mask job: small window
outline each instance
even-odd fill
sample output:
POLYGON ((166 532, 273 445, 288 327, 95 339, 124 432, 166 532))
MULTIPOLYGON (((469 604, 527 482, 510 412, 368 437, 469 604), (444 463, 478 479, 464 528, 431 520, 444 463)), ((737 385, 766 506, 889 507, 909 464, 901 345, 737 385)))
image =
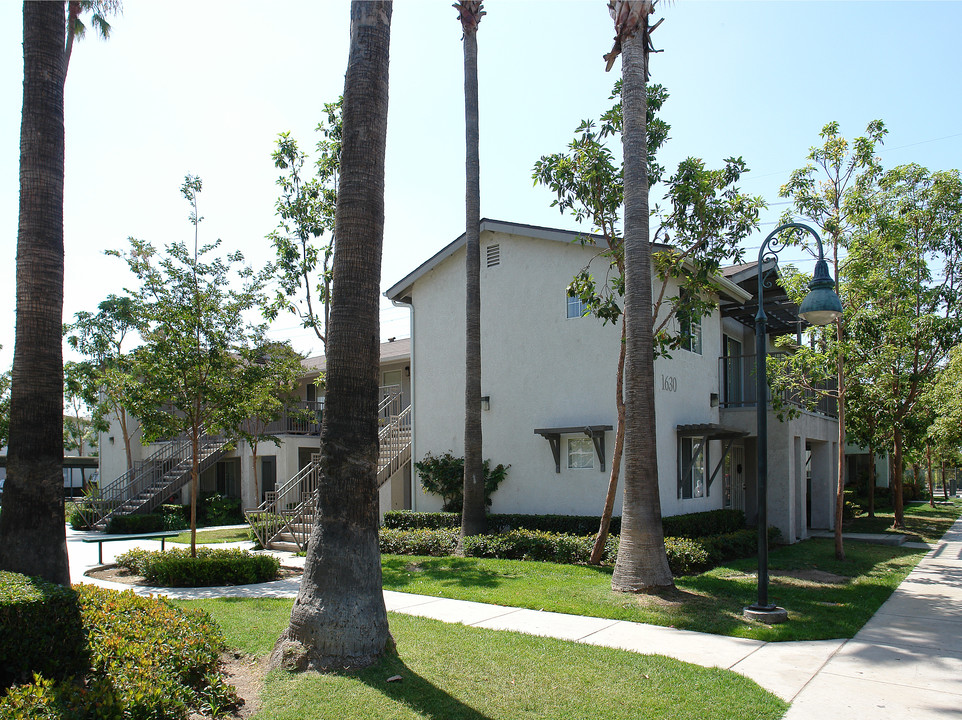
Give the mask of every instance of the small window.
POLYGON ((583 317, 587 315, 588 311, 583 301, 578 297, 573 297, 567 296, 567 309, 566 318, 572 318, 583 317))
POLYGON ((582 438, 569 438, 567 441, 567 455, 568 459, 567 466, 570 469, 588 469, 593 468, 594 449, 591 438, 584 437, 582 438))
POLYGON ((707 480, 706 472, 707 464, 707 437, 684 437, 680 439, 679 478, 679 496, 684 499, 705 497, 707 480))
POLYGON ((702 354, 702 326, 701 317, 685 316, 683 315, 678 317, 680 330, 682 337, 681 348, 700 355, 702 354))
POLYGON ((486 246, 486 266, 490 268, 500 264, 500 244, 493 244, 486 246))

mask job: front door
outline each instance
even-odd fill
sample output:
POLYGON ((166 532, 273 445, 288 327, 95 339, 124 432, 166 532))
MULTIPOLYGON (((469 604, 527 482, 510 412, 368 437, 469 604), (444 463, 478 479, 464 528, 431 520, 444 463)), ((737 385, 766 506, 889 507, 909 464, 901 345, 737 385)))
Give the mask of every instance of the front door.
POLYGON ((745 494, 744 447, 739 445, 733 445, 725 458, 723 491, 724 497, 724 507, 745 511, 745 494))

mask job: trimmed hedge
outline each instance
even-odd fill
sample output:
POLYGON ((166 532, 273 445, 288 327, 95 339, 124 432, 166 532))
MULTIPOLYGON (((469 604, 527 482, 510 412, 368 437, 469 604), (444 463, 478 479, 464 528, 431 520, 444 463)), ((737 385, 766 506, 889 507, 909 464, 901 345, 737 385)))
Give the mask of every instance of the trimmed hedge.
POLYGON ((165 551, 151 551, 135 548, 117 557, 117 563, 138 574, 143 575, 148 583, 165 587, 199 587, 254 584, 277 579, 280 564, 276 557, 268 555, 255 555, 243 549, 198 548, 196 558, 190 556, 190 550, 175 548, 165 551))
MULTIPOLYGON (((594 536, 578 536, 534 530, 519 529, 497 534, 471 536, 464 539, 464 552, 465 556, 576 564, 588 564, 594 543, 594 536)), ((666 551, 670 567, 674 575, 686 575, 705 571, 729 559, 751 556, 757 552, 757 531, 743 528, 737 532, 699 538, 665 537, 666 551)), ((455 554, 460 531, 452 529, 424 529, 406 530, 382 528, 379 535, 380 551, 385 554, 408 555, 422 555, 440 557, 455 554)), ((602 559, 602 565, 615 565, 620 536, 610 535, 602 559)), ((770 531, 770 540, 776 540, 779 532, 774 527, 770 531)))
POLYGON ((0 634, 0 690, 16 683, 29 681, 35 672, 52 679, 83 674, 89 666, 89 655, 76 592, 72 589, 15 573, 0 571, 0 628, 4 629, 0 634))
MULTIPOLYGON (((493 530, 504 531, 514 529, 521 529, 583 536, 597 534, 601 517, 591 516, 506 514, 489 514, 488 519, 489 527, 493 530)), ((694 538, 735 532, 745 528, 745 517, 741 510, 714 510, 662 518, 665 536, 694 538)), ((384 528, 408 530, 425 529, 460 528, 461 518, 460 513, 437 512, 391 511, 384 514, 384 528)), ((611 518, 610 533, 616 535, 620 534, 621 517, 611 518)))
POLYGON ((104 531, 108 534, 133 534, 165 531, 164 522, 164 516, 158 512, 149 514, 121 515, 111 516, 104 531))
MULTIPOLYGON (((31 683, 12 687, 0 700, 0 718, 16 718, 124 720, 185 720, 191 712, 236 707, 238 700, 233 688, 225 683, 217 668, 219 654, 225 647, 223 636, 206 613, 180 610, 166 600, 140 597, 129 591, 122 593, 82 584, 73 594, 73 609, 79 614, 86 642, 84 667, 58 668, 35 675, 31 683), (72 675, 75 679, 53 679, 72 675)), ((27 579, 12 579, 5 574, 0 584, 5 587, 22 588, 27 579)), ((63 649, 50 654, 57 664, 64 660, 63 649)))

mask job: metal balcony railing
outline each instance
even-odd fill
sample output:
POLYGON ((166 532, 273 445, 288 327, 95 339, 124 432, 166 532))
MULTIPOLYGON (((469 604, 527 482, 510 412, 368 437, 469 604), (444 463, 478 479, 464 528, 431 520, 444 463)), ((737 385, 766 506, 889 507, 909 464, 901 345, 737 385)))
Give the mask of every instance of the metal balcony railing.
MULTIPOLYGON (((757 403, 756 355, 723 356, 719 358, 720 408, 736 408, 755 407, 757 403)), ((805 409, 827 417, 838 418, 836 398, 823 394, 820 390, 833 391, 836 383, 819 383, 814 390, 785 390, 780 394, 783 404, 805 409)), ((770 390, 766 402, 771 400, 770 390)), ((785 354, 776 353, 772 356, 785 354)))

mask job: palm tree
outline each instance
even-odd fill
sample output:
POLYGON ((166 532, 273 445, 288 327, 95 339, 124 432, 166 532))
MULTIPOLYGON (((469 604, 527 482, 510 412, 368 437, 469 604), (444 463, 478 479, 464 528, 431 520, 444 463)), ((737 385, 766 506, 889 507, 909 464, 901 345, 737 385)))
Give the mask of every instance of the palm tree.
POLYGON ((269 663, 292 670, 357 668, 373 664, 391 643, 381 585, 376 478, 378 449, 379 289, 384 217, 384 172, 388 98, 388 64, 392 2, 355 0, 351 7, 351 45, 344 92, 341 167, 335 223, 337 241, 333 260, 334 286, 327 349, 327 392, 321 438, 322 457, 316 522, 310 537, 304 575, 289 625, 276 644, 269 663))
POLYGON ((0 518, 0 568, 39 576, 59 584, 70 584, 65 539, 62 463, 63 459, 63 377, 61 335, 64 259, 63 224, 64 153, 65 3, 23 3, 24 88, 21 131, 20 188, 17 264, 17 315, 11 397, 8 475, 4 490, 4 510, 0 518))
POLYGON ((477 60, 477 29, 482 16, 486 14, 480 0, 464 0, 455 4, 463 30, 465 122, 466 134, 466 327, 464 465, 462 522, 461 537, 480 534, 487 529, 482 450, 481 394, 480 281, 480 180, 479 157, 479 114, 477 60))
POLYGON ((656 0, 610 0, 609 6, 616 28, 615 47, 606 57, 609 69, 618 53, 622 53, 623 151, 624 160, 625 368, 625 454, 624 506, 619 550, 612 578, 612 588, 617 591, 640 592, 653 588, 674 586, 664 546, 657 472, 654 391, 651 251, 649 239, 649 222, 646 125, 646 87, 651 28, 647 20, 653 12, 656 0))

